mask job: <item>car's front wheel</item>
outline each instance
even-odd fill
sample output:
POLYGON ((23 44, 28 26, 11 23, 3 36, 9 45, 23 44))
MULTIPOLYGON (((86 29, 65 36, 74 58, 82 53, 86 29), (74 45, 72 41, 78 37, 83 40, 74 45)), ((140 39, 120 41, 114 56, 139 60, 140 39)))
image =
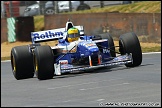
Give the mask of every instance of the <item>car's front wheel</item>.
POLYGON ((51 47, 47 45, 43 45, 45 46, 38 46, 35 48, 34 57, 34 66, 36 75, 39 80, 41 80, 52 79, 54 75, 54 57, 51 47))
POLYGON ((26 46, 17 46, 12 48, 11 53, 11 61, 12 71, 14 76, 17 80, 29 78, 33 78, 34 74, 34 69, 33 60, 33 56, 29 49, 29 46, 25 45, 26 46))
POLYGON ((141 48, 140 43, 137 36, 134 32, 132 32, 124 34, 119 37, 119 51, 121 54, 122 55, 127 53, 129 54, 131 53, 132 55, 133 61, 132 63, 124 64, 128 67, 132 67, 139 66, 142 62, 142 52, 141 48))

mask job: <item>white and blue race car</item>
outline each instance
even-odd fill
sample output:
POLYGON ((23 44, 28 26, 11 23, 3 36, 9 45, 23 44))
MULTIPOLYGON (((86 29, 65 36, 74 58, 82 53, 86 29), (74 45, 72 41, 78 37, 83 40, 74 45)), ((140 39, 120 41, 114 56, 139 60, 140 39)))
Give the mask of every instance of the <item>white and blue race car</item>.
POLYGON ((60 75, 64 73, 68 73, 77 71, 81 71, 94 70, 98 68, 104 67, 108 67, 116 65, 124 65, 127 67, 134 67, 139 66, 142 62, 142 53, 140 43, 137 36, 134 32, 131 32, 120 35, 119 40, 119 46, 114 46, 114 42, 113 39, 109 33, 99 34, 91 36, 84 35, 84 30, 83 26, 74 26, 71 21, 67 21, 65 28, 61 28, 57 29, 34 32, 31 33, 32 44, 28 45, 12 47, 11 52, 11 61, 12 71, 14 76, 17 80, 29 78, 33 78, 35 73, 38 79, 41 80, 52 79, 56 75, 60 75), (67 30, 72 27, 75 27, 79 29, 80 33, 80 39, 76 41, 70 43, 66 41, 67 30), (42 45, 39 43, 51 40, 58 40, 58 44, 52 47, 48 45, 42 45), (115 47, 118 47, 119 51, 115 51, 115 47))

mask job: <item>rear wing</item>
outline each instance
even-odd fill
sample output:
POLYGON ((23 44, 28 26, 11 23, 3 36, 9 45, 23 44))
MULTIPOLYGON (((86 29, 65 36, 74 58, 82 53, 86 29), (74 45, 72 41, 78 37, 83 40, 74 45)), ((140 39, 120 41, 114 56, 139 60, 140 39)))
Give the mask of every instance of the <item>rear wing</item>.
MULTIPOLYGON (((65 28, 58 28, 60 29, 56 29, 41 31, 35 32, 31 32, 31 37, 33 45, 35 43, 47 41, 56 40, 63 38, 65 36, 66 36, 67 31, 66 30, 65 28)), ((84 35, 84 30, 83 26, 79 26, 81 25, 77 26, 73 26, 76 27, 78 30, 79 28, 80 34, 80 35, 84 35)))

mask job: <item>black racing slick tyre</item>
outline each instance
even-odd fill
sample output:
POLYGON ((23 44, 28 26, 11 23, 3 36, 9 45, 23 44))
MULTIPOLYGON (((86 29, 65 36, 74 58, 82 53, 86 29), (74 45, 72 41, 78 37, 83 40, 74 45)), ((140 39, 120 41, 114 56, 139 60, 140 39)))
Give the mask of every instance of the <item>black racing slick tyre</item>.
POLYGON ((112 57, 116 57, 115 47, 114 42, 112 36, 108 33, 103 33, 105 34, 100 34, 101 38, 104 39, 108 39, 109 49, 110 47, 110 53, 112 57))
POLYGON ((122 55, 128 53, 128 54, 130 53, 132 54, 133 62, 131 63, 125 64, 127 68, 128 67, 132 67, 139 66, 142 62, 142 52, 141 48, 140 43, 137 36, 134 32, 130 32, 125 34, 124 34, 119 37, 119 51, 121 54, 122 55))
POLYGON ((34 59, 34 66, 36 75, 39 80, 41 80, 52 79, 54 75, 54 58, 52 50, 50 46, 46 45, 42 46, 38 46, 35 48, 34 59))
POLYGON ((27 46, 17 46, 12 48, 11 51, 11 61, 12 71, 14 76, 17 80, 29 78, 33 78, 34 76, 34 70, 33 59, 33 55, 30 51, 29 46, 25 45, 27 46))

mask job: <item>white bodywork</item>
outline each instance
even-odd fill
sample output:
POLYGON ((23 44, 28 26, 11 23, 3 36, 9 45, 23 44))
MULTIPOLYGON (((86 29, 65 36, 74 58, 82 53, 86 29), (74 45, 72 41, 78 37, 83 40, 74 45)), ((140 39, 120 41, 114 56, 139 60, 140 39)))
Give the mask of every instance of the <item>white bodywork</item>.
POLYGON ((84 27, 80 25, 76 26, 74 26, 72 22, 70 21, 69 20, 66 24, 66 27, 64 28, 55 29, 42 31, 35 32, 31 32, 32 43, 34 44, 36 42, 49 40, 62 38, 66 38, 68 28, 69 29, 70 28, 69 25, 72 25, 72 27, 75 27, 80 31, 80 35, 84 35, 84 27))

